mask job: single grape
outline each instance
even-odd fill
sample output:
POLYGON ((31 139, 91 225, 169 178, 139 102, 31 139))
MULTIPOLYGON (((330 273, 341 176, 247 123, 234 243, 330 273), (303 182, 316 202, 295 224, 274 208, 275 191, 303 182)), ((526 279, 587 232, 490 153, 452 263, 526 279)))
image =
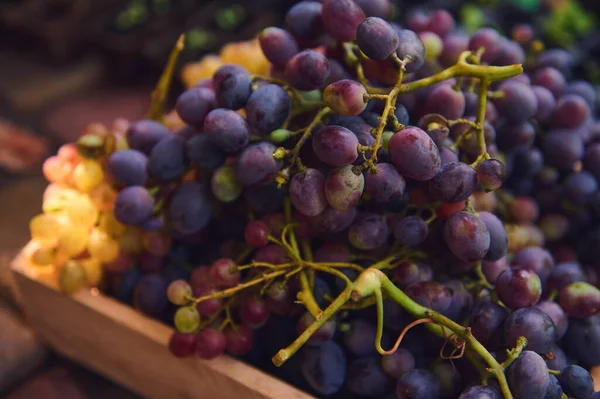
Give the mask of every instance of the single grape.
POLYGON ((326 30, 334 39, 341 41, 353 41, 357 39, 357 29, 360 23, 365 19, 365 15, 361 7, 351 0, 324 0, 322 10, 322 19, 326 30))
POLYGON ((198 134, 189 139, 186 144, 186 155, 193 165, 201 168, 214 169, 224 164, 227 155, 221 148, 211 141, 210 137, 205 134, 198 134))
POLYGON ((185 144, 184 140, 176 136, 172 135, 163 139, 154 146, 148 159, 148 168, 150 176, 156 179, 164 181, 171 180, 181 175, 185 170, 188 164, 185 152, 185 144))
POLYGON ((383 19, 376 17, 369 17, 361 21, 356 32, 356 40, 361 51, 370 58, 376 60, 382 60, 386 59, 397 49, 399 42, 398 35, 392 26, 383 19))
POLYGON ((487 159, 477 166, 476 172, 477 176, 477 180, 484 190, 487 192, 493 191, 501 187, 505 179, 506 173, 504 164, 498 160, 494 159, 487 159))
POLYGON ((382 369, 375 357, 356 359, 350 364, 348 369, 347 384, 348 390, 355 394, 368 397, 379 397, 388 391, 391 380, 387 374, 382 369))
POLYGON ((273 157, 276 148, 273 144, 266 142, 261 142, 251 145, 244 149, 238 156, 236 160, 235 169, 237 181, 246 186, 256 184, 264 185, 274 181, 278 171, 281 169, 282 165, 281 161, 273 157))
POLYGON ((542 148, 544 152, 546 163, 560 169, 572 169, 576 163, 582 159, 584 154, 584 144, 579 136, 571 134, 565 134, 559 131, 550 131, 544 138, 542 144, 542 148))
POLYGON ((225 337, 226 341, 226 348, 227 352, 237 356, 241 356, 247 353, 251 350, 254 343, 254 334, 251 328, 243 324, 237 326, 237 329, 230 328, 226 328, 223 333, 225 337))
POLYGON ((453 203, 465 200, 475 191, 477 180, 476 172, 473 168, 466 164, 461 162, 451 162, 441 166, 438 174, 428 182, 428 195, 432 200, 447 203, 453 203))
POLYGON ((469 41, 469 37, 465 34, 452 32, 444 37, 443 42, 443 47, 442 52, 439 57, 439 60, 442 65, 446 67, 450 67, 456 63, 461 53, 467 50, 469 41))
POLYGON ((175 109, 181 120, 190 125, 200 128, 203 126, 206 115, 211 111, 217 107, 217 103, 214 90, 210 88, 192 88, 182 93, 178 98, 175 105, 175 109))
POLYGON ((346 379, 346 358, 343 351, 334 341, 329 341, 318 347, 306 347, 302 353, 301 373, 308 384, 313 390, 322 395, 330 395, 339 391, 342 387, 346 379))
POLYGON ((541 293, 541 280, 535 272, 525 269, 507 269, 498 276, 495 289, 499 297, 505 305, 513 309, 518 309, 534 305, 540 299, 541 293))
POLYGON ((314 216, 318 215, 324 211, 328 204, 325 192, 325 176, 317 169, 308 168, 303 171, 293 176, 289 185, 289 191, 290 201, 297 211, 306 216, 314 216))
POLYGON ((470 323, 472 332, 475 338, 483 344, 487 346, 491 346, 499 335, 503 336, 502 326, 508 316, 508 311, 503 307, 489 300, 483 300, 476 303, 471 312, 470 323))
POLYGON ((450 307, 452 299, 450 290, 441 283, 434 281, 423 281, 408 285, 403 291, 416 302, 437 312, 444 313, 450 307))
POLYGON ((429 180, 436 176, 440 169, 441 161, 437 147, 427 133, 417 127, 410 126, 392 135, 388 145, 391 161, 402 176, 421 181, 429 180))
POLYGON ((504 39, 500 43, 500 47, 494 63, 501 66, 507 65, 520 64, 525 63, 526 58, 526 54, 521 45, 511 40, 504 39))
POLYGON ((543 67, 536 71, 533 77, 533 84, 547 88, 557 99, 560 96, 566 87, 567 83, 565 78, 563 74, 557 69, 552 67, 543 67))
POLYGON ((387 355, 382 356, 381 360, 381 364, 384 371, 389 375, 394 378, 398 378, 404 374, 414 369, 415 365, 415 358, 409 350, 402 348, 398 348, 394 353, 387 355))
POLYGON ((563 337, 566 332, 568 325, 568 319, 565 313, 561 307, 557 303, 547 300, 539 302, 535 306, 535 308, 539 309, 548 315, 553 322, 555 326, 557 340, 563 337))
POLYGON ((275 27, 267 27, 257 36, 262 50, 266 58, 274 65, 278 67, 284 67, 289 60, 300 51, 297 43, 293 36, 288 32, 286 30, 275 27))
POLYGON ((587 399, 594 391, 594 382, 589 372, 580 366, 574 365, 570 365, 561 370, 558 379, 563 390, 566 395, 575 399, 587 399))
POLYGON ((416 246, 422 244, 427 237, 429 230, 427 223, 420 217, 416 216, 407 216, 396 223, 393 230, 396 241, 402 245, 407 246, 416 246))
POLYGON ((317 1, 301 1, 290 8, 285 16, 286 27, 299 42, 302 46, 313 47, 325 33, 325 29, 322 18, 322 4, 317 1))
POLYGON ((464 261, 471 262, 483 259, 488 251, 490 246, 490 234, 485 224, 481 219, 474 215, 464 211, 460 211, 449 217, 446 221, 443 232, 445 242, 456 257, 464 261))
POLYGON ((582 206, 586 204, 589 200, 598 190, 598 184, 594 176, 590 173, 586 171, 578 171, 580 172, 571 173, 563 182, 562 186, 564 195, 573 205, 582 206))
POLYGON ((269 243, 268 238, 270 234, 270 230, 266 223, 259 220, 255 220, 248 223, 245 228, 244 235, 246 243, 251 246, 255 248, 260 248, 264 247, 269 243))
POLYGON ((554 260, 551 254, 546 250, 540 247, 530 246, 532 247, 525 248, 515 253, 511 262, 511 266, 530 270, 536 273, 542 281, 545 281, 551 272, 554 266, 554 260))
POLYGON ((550 376, 549 385, 545 395, 543 399, 561 399, 563 395, 563 391, 561 386, 559 382, 555 376, 551 374, 550 376))
POLYGON ((551 91, 546 88, 542 86, 533 86, 531 88, 537 99, 537 109, 534 115, 534 118, 541 122, 546 122, 551 115, 554 110, 556 106, 556 101, 551 91))
POLYGON ((104 173, 101 165, 97 162, 93 160, 84 160, 76 166, 73 172, 73 181, 77 189, 84 192, 88 192, 101 184, 104 179, 104 173))
POLYGON ((346 348, 354 355, 358 357, 364 357, 377 354, 374 344, 376 335, 376 327, 369 322, 363 319, 355 319, 350 321, 348 330, 344 332, 343 341, 346 348))
POLYGON ((560 292, 559 299, 560 305, 567 315, 572 318, 585 318, 593 316, 600 313, 600 290, 587 282, 574 282, 562 288, 560 292))
POLYGON ((367 17, 378 17, 386 19, 390 17, 392 10, 391 4, 389 0, 354 0, 361 8, 367 17))
POLYGON ((430 114, 439 114, 449 119, 457 119, 463 117, 465 109, 465 98, 462 92, 455 90, 450 86, 446 84, 442 84, 436 86, 429 94, 425 103, 423 112, 430 114))
POLYGON ((482 28, 473 34, 468 45, 468 51, 476 52, 483 48, 484 50, 480 60, 485 63, 490 63, 496 58, 500 49, 501 37, 499 33, 494 28, 482 28))
POLYGON ((350 164, 344 167, 331 170, 326 178, 324 187, 327 200, 330 206, 336 209, 343 211, 348 210, 357 204, 363 192, 364 186, 364 174, 355 175, 350 164))
POLYGON ((196 355, 203 359, 207 359, 208 360, 213 359, 221 355, 224 351, 227 345, 227 341, 225 335, 219 331, 213 328, 207 328, 200 331, 197 336, 195 350, 196 355))
POLYGON ((549 369, 557 370, 561 370, 568 365, 568 361, 567 356, 557 343, 552 345, 551 351, 553 358, 551 359, 546 359, 546 363, 549 369))
POLYGON ((406 71, 410 73, 416 71, 422 67, 425 61, 425 48, 423 44, 416 33, 411 30, 403 29, 401 31, 397 32, 399 40, 399 44, 396 50, 396 54, 401 60, 405 59, 409 61, 406 65, 406 71))
POLYGON ((504 151, 510 151, 528 149, 532 146, 535 140, 535 129, 531 123, 526 121, 520 122, 510 122, 499 125, 498 130, 498 137, 497 144, 500 149, 504 151))
POLYGON ((228 203, 235 201, 242 193, 243 187, 237 179, 235 168, 231 165, 223 165, 214 171, 211 181, 211 190, 213 195, 221 202, 228 203))
POLYGON ((393 278, 394 282, 401 287, 404 287, 417 282, 429 281, 433 279, 433 272, 430 266, 422 262, 402 262, 394 269, 393 278))
POLYGON ((507 370, 507 380, 512 393, 515 399, 520 399, 543 398, 548 389, 550 381, 548 370, 546 365, 542 357, 532 351, 526 350, 519 356, 507 370))
POLYGON ((89 237, 87 244, 87 249, 91 257, 96 259, 103 263, 108 263, 114 261, 119 255, 119 244, 107 234, 99 229, 93 229, 89 237))
POLYGON ((248 100, 246 107, 246 112, 248 120, 248 124, 257 131, 263 134, 267 134, 276 129, 280 128, 288 117, 292 105, 291 100, 287 92, 277 85, 273 84, 267 84, 259 88, 253 92, 248 100))
POLYGON ((149 120, 139 120, 141 121, 136 121, 130 124, 127 130, 127 141, 131 149, 137 150, 147 155, 149 155, 154 145, 164 138, 169 136, 170 134, 167 128, 163 125, 157 122, 149 120))
POLYGON ((185 183, 178 187, 171 197, 168 209, 170 219, 174 228, 181 233, 186 234, 193 234, 203 229, 209 222, 212 210, 211 204, 206 197, 200 184, 194 183, 185 183))
POLYGON ((187 304, 189 300, 188 297, 192 297, 192 289, 190 285, 184 280, 175 280, 168 285, 167 292, 167 296, 170 302, 176 305, 183 305, 187 304))
POLYGON ((232 110, 220 108, 217 108, 208 113, 204 122, 204 132, 214 143, 224 151, 228 153, 234 153, 239 151, 248 145, 250 137, 249 127, 243 116, 232 110))
POLYGON ((290 85, 299 90, 314 90, 320 88, 325 82, 329 73, 329 66, 328 59, 318 52, 311 50, 304 50, 292 57, 286 65, 285 72, 285 76, 290 85))
POLYGON ((583 269, 580 264, 573 262, 564 262, 566 263, 561 263, 551 270, 547 282, 547 288, 550 290, 554 290, 558 291, 574 282, 587 282, 587 278, 583 269))
POLYGON ((342 126, 327 126, 319 130, 314 136, 312 142, 313 146, 313 150, 317 157, 323 162, 331 166, 338 167, 343 167, 352 163, 358 158, 358 154, 357 147, 359 143, 357 137, 350 130, 343 127, 342 126))
POLYGON ((240 282, 241 276, 241 272, 237 270, 237 265, 232 259, 222 258, 212 263, 209 271, 209 275, 213 284, 217 287, 225 289, 234 287, 240 282))
POLYGON ((227 64, 220 67, 213 76, 213 84, 215 92, 215 96, 218 106, 222 108, 226 108, 236 110, 244 107, 250 96, 252 91, 252 87, 250 77, 247 71, 241 66, 233 64, 227 64))
POLYGON ((353 116, 361 114, 367 106, 368 101, 367 92, 363 85, 360 83, 350 79, 343 79, 330 84, 326 87, 323 93, 323 98, 326 104, 335 112, 341 115, 349 116, 353 116))
POLYGON ((443 44, 442 40, 438 35, 433 32, 427 31, 418 33, 418 37, 422 42, 425 48, 426 61, 435 61, 441 53, 443 49, 443 44))
POLYGON ((182 358, 190 356, 195 353, 196 339, 196 334, 190 333, 185 333, 174 331, 169 340, 168 346, 169 350, 175 357, 182 358))
POLYGON ((486 226, 490 235, 490 247, 484 258, 485 260, 494 261, 500 259, 506 255, 508 250, 508 236, 503 223, 497 216, 492 213, 486 212, 480 212, 479 215, 480 218, 486 226))
POLYGON ((476 385, 466 389, 462 392, 458 399, 500 399, 503 397, 496 390, 488 386, 480 385, 476 385))
POLYGON ((388 203, 400 199, 404 193, 406 186, 406 181, 398 172, 392 164, 388 163, 377 163, 377 172, 375 173, 369 171, 365 175, 365 192, 369 194, 374 201, 378 203, 388 203))
POLYGON ((416 368, 402 375, 398 380, 396 388, 396 394, 398 399, 415 399, 424 398, 439 399, 441 392, 441 387, 439 381, 428 371, 424 369, 416 368))
POLYGON ((357 214, 356 208, 351 208, 345 211, 336 209, 330 206, 318 215, 310 218, 310 223, 318 232, 325 233, 335 233, 343 231, 349 227, 357 214))
POLYGON ((200 324, 200 316, 195 306, 191 307, 182 307, 177 310, 174 317, 174 322, 176 329, 180 332, 186 333, 190 333, 196 331, 200 324))
POLYGON ((138 280, 135 286, 133 297, 134 306, 141 312, 152 317, 158 317, 167 307, 168 303, 168 299, 166 294, 167 290, 167 285, 163 277, 158 274, 146 274, 138 280))
POLYGON ((527 339, 527 349, 543 354, 549 352, 556 336, 556 328, 551 318, 544 312, 536 308, 523 308, 515 311, 507 318, 504 327, 504 332, 506 344, 510 347, 515 347, 518 339, 521 335, 527 339))
POLYGON ((588 104, 590 109, 594 110, 595 108, 597 97, 596 89, 588 82, 583 80, 569 82, 569 83, 563 92, 563 94, 575 94, 580 96, 585 99, 588 104))
POLYGON ((58 283, 60 291, 66 294, 71 294, 86 286, 87 282, 87 277, 85 269, 80 262, 73 260, 68 260, 61 268, 58 277, 58 283))
POLYGON ((114 210, 114 214, 117 221, 127 225, 138 225, 143 223, 151 217, 155 203, 153 198, 145 188, 140 186, 130 186, 119 192, 115 201, 114 210))
POLYGON ((240 317, 242 321, 252 328, 256 328, 262 326, 268 319, 270 315, 266 302, 262 300, 258 299, 250 298, 246 298, 244 302, 240 305, 240 317))
POLYGON ((574 94, 568 94, 560 97, 557 102, 556 106, 551 116, 552 120, 553 126, 557 128, 575 128, 581 125, 588 120, 590 113, 589 105, 587 103, 581 96, 574 94))
POLYGON ((106 165, 106 170, 114 181, 118 184, 124 186, 143 186, 146 182, 148 178, 147 167, 148 169, 148 159, 145 154, 139 151, 131 149, 116 151, 109 156, 106 165))
POLYGON ((528 85, 516 82, 506 82, 498 88, 504 94, 499 98, 495 99, 494 103, 499 113, 513 123, 522 122, 534 116, 538 108, 537 98, 533 90, 528 85))
POLYGON ((354 220, 348 231, 348 238, 350 243, 356 248, 363 250, 368 250, 377 248, 385 244, 389 234, 387 222, 383 216, 373 213, 360 213, 354 220))

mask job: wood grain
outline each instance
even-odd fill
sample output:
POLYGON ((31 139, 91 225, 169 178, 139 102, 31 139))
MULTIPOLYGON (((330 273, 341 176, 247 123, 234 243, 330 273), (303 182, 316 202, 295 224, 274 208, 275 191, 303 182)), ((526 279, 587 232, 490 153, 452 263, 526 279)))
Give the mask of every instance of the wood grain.
POLYGON ((60 294, 56 289, 55 281, 47 271, 28 265, 25 259, 26 248, 13 262, 12 267, 26 317, 38 334, 60 353, 147 398, 242 399, 314 399, 313 397, 281 381, 230 357, 223 356, 211 361, 204 361, 197 358, 177 359, 168 352, 167 345, 172 329, 163 324, 145 317, 133 309, 101 294, 96 290, 83 290, 70 297, 60 294))

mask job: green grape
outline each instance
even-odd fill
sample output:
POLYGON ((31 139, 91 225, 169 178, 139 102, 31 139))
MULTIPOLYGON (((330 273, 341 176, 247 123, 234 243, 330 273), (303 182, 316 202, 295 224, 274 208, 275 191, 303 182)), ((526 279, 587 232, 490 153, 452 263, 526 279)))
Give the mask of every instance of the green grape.
POLYGON ((212 191, 216 198, 223 202, 228 203, 233 201, 239 197, 242 192, 242 187, 237 180, 233 166, 227 165, 219 168, 214 172, 211 182, 212 191))
POLYGON ((178 331, 186 333, 194 332, 199 326, 200 322, 200 315, 197 311, 195 305, 190 307, 185 307, 179 308, 175 314, 174 319, 175 325, 178 331))
POLYGON ((383 149, 387 151, 388 149, 388 145, 391 138, 394 134, 394 132, 390 131, 384 131, 382 135, 382 143, 383 149))
POLYGON ((184 280, 180 279, 174 281, 168 286, 167 293, 168 298, 170 302, 176 305, 184 305, 188 303, 188 297, 192 296, 192 287, 184 280))
POLYGON ((272 131, 269 136, 270 141, 274 142, 275 143, 281 143, 285 141, 290 137, 291 133, 289 130, 285 129, 279 129, 272 131))
POLYGON ((302 91, 301 94, 304 100, 311 101, 321 101, 322 99, 322 95, 321 91, 317 89, 318 90, 306 91, 302 91))
POLYGON ((59 282, 59 287, 60 291, 67 294, 71 294, 87 285, 87 278, 85 269, 79 262, 72 260, 68 260, 63 266, 60 271, 58 280, 59 282))

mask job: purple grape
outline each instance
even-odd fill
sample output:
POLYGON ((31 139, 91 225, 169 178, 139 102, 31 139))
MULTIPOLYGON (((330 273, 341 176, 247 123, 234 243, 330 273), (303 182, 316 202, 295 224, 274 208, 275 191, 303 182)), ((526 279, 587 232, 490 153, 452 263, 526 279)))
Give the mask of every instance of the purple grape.
POLYGON ((499 127, 497 144, 500 149, 506 152, 523 149, 528 149, 534 143, 536 132, 535 134, 535 129, 531 123, 524 121, 523 122, 502 124, 499 127))
POLYGON ((550 273, 547 282, 547 288, 550 290, 554 290, 558 291, 570 284, 576 282, 587 282, 587 278, 580 264, 573 262, 559 263, 550 273))
POLYGON ((341 115, 348 116, 355 116, 361 114, 367 106, 367 98, 366 100, 367 91, 361 83, 350 79, 343 79, 330 84, 325 89, 323 93, 323 98, 326 104, 335 112, 341 115))
POLYGON ((600 290, 587 282, 574 282, 561 289, 559 296, 559 304, 568 316, 572 318, 587 318, 600 313, 600 290))
POLYGON ((145 154, 139 151, 131 149, 127 149, 114 152, 108 158, 106 165, 106 169, 116 184, 123 186, 143 186, 146 182, 148 178, 147 168, 148 166, 148 159, 145 154))
POLYGON ((470 312, 473 305, 473 297, 460 280, 450 280, 445 283, 446 287, 450 290, 452 297, 450 307, 443 314, 456 321, 462 322, 462 321, 470 312))
POLYGON ((540 53, 537 59, 537 68, 552 67, 559 70, 564 74, 570 70, 574 62, 574 57, 566 50, 559 48, 552 49, 546 50, 540 53))
POLYGON ((347 210, 355 206, 358 202, 362 194, 364 187, 364 174, 356 175, 352 170, 352 166, 349 165, 341 168, 331 170, 328 175, 325 181, 325 192, 329 205, 338 210, 347 210))
POLYGON ((186 152, 187 158, 191 161, 194 166, 207 169, 214 169, 222 166, 225 162, 227 154, 212 141, 208 135, 204 134, 198 134, 189 139, 186 144, 186 152))
POLYGON ((431 179, 436 176, 440 169, 441 163, 438 148, 426 132, 417 127, 410 126, 392 135, 388 145, 389 152, 392 162, 401 175, 407 177, 417 180, 423 181, 431 179))
POLYGON ((189 162, 186 156, 185 149, 185 141, 177 136, 172 135, 166 137, 156 144, 150 153, 148 160, 148 169, 150 176, 158 180, 165 181, 172 180, 184 173, 189 162))
POLYGON ((548 251, 539 247, 529 247, 521 250, 514 254, 514 256, 511 262, 511 266, 528 270, 530 270, 536 273, 542 281, 546 280, 554 266, 554 260, 548 251))
POLYGON ((410 371, 414 369, 415 365, 415 358, 409 350, 402 348, 398 348, 394 353, 387 355, 382 356, 381 361, 382 367, 385 372, 392 377, 397 378, 410 371))
POLYGON ((502 39, 499 33, 495 30, 491 28, 482 28, 473 34, 468 45, 468 49, 473 52, 477 52, 482 48, 485 50, 481 57, 481 61, 485 63, 490 63, 496 58, 500 50, 501 40, 502 39))
POLYGON ((420 217, 416 216, 407 216, 397 222, 394 226, 393 233, 394 231, 394 236, 397 242, 404 246, 416 246, 422 244, 427 237, 429 230, 427 223, 420 217))
POLYGON ((590 115, 590 110, 589 106, 581 96, 574 94, 568 94, 560 97, 557 102, 556 106, 551 117, 552 118, 553 126, 559 128, 575 128, 582 125, 583 123, 587 121, 590 115))
POLYGON ((216 100, 219 107, 237 110, 244 107, 250 96, 252 91, 252 86, 249 74, 243 67, 233 64, 227 64, 220 67, 213 76, 213 85, 215 90, 216 100))
POLYGON ((506 373, 509 387, 515 399, 522 399, 543 398, 549 387, 550 381, 548 369, 542 357, 532 351, 526 350, 511 364, 506 373))
POLYGON ((483 259, 487 252, 490 246, 490 234, 485 224, 481 219, 474 215, 465 211, 461 211, 454 214, 448 218, 444 226, 443 235, 446 243, 454 255, 461 260, 471 262, 483 259))
POLYGON ((521 64, 525 63, 526 54, 522 47, 517 43, 511 40, 505 39, 506 40, 501 40, 499 49, 496 57, 494 61, 495 65, 500 65, 500 66, 516 64, 521 64))
POLYGON ((480 218, 486 226, 490 235, 490 244, 489 249, 484 258, 485 260, 494 261, 501 259, 508 253, 508 235, 503 223, 494 213, 484 212, 486 211, 478 213, 480 218))
POLYGON ((168 301, 166 293, 167 291, 167 285, 163 277, 157 274, 148 274, 141 277, 135 286, 133 297, 134 306, 141 312, 152 317, 159 317, 167 307, 168 301))
POLYGON ((365 15, 362 9, 356 3, 351 0, 324 0, 322 8, 322 18, 326 31, 335 39, 341 41, 354 41, 357 37, 357 29, 360 23, 365 19, 365 15))
POLYGON ((436 86, 430 93, 428 96, 424 106, 424 112, 440 114, 449 119, 457 119, 463 117, 465 110, 465 98, 462 92, 454 90, 452 87, 446 84, 442 84, 436 86))
POLYGON ((272 156, 276 149, 274 145, 268 142, 260 142, 251 145, 244 149, 239 155, 236 160, 235 171, 237 179, 242 185, 247 186, 255 184, 264 185, 273 182, 278 172, 282 166, 281 160, 276 159, 272 156))
POLYGON ((562 341, 566 352, 570 356, 578 360, 580 364, 587 367, 597 365, 600 358, 600 315, 596 315, 585 319, 570 319, 569 326, 567 332, 562 341))
POLYGON ((486 280, 492 284, 495 284, 498 277, 503 271, 509 268, 508 260, 505 256, 495 261, 490 261, 484 260, 482 263, 482 271, 486 278, 486 280))
POLYGON ((425 61, 425 48, 422 42, 416 33, 408 29, 404 29, 398 32, 399 44, 396 53, 401 60, 406 58, 410 59, 406 66, 406 71, 410 73, 415 72, 422 67, 425 61))
POLYGON ((392 8, 390 0, 354 0, 361 8, 367 17, 377 17, 387 19, 391 16, 392 8))
POLYGON ((356 359, 349 366, 347 380, 347 386, 349 391, 355 394, 368 397, 379 397, 388 391, 391 380, 384 372, 375 357, 356 359))
POLYGON ((527 339, 527 349, 543 354, 549 352, 556 337, 556 328, 551 318, 544 312, 536 308, 524 308, 514 311, 507 319, 504 326, 505 340, 508 347, 515 347, 518 339, 521 335, 527 339))
POLYGON ((544 165, 543 154, 539 149, 535 148, 525 149, 517 151, 514 156, 512 169, 518 172, 524 176, 534 176, 538 174, 542 169, 544 165))
POLYGON ((446 203, 454 203, 465 200, 475 191, 477 179, 475 170, 467 164, 460 162, 453 162, 442 165, 437 175, 428 182, 428 189, 427 194, 430 199, 446 203))
POLYGON ((285 30, 275 27, 266 27, 258 36, 259 42, 262 50, 266 58, 274 65, 281 68, 285 67, 285 66, 290 59, 300 51, 298 44, 292 35, 285 30))
POLYGON ((398 35, 392 26, 383 19, 376 17, 370 17, 363 20, 358 26, 356 34, 356 39, 359 47, 363 53, 373 60, 385 60, 397 49, 399 42, 398 35))
POLYGON ((547 88, 557 99, 560 96, 566 87, 567 83, 565 78, 562 73, 558 70, 552 67, 545 67, 536 71, 536 72, 533 76, 533 84, 547 88))
POLYGON ((563 390, 566 395, 575 399, 587 399, 594 391, 594 382, 589 372, 580 366, 574 365, 570 365, 561 370, 558 379, 563 390))
POLYGON ((445 147, 442 147, 440 151, 440 155, 441 163, 442 166, 446 164, 459 161, 457 154, 454 152, 445 147))
POLYGON ((214 90, 207 88, 191 88, 180 95, 177 100, 175 107, 175 109, 181 120, 190 125, 195 126, 200 128, 203 127, 205 116, 211 111, 217 107, 217 104, 214 90))
POLYGON ((531 88, 535 95, 537 100, 537 109, 534 115, 534 118, 541 122, 546 122, 552 114, 556 106, 556 101, 552 93, 546 88, 542 86, 533 86, 531 88))
POLYGON ((348 233, 349 242, 356 248, 363 250, 369 250, 377 248, 385 244, 389 234, 387 222, 383 216, 373 213, 362 213, 357 216, 350 227, 348 233))
POLYGON ((542 301, 535 305, 535 309, 536 308, 542 311, 548 315, 553 322, 555 326, 556 337, 557 341, 563 337, 567 330, 568 324, 568 320, 566 314, 558 304, 554 302, 546 300, 547 301, 542 301))
POLYGON ((495 289, 501 301, 507 306, 512 309, 518 309, 534 305, 540 299, 541 293, 541 282, 539 277, 532 271, 524 269, 507 269, 498 276, 495 289))
POLYGON ((348 166, 358 158, 358 152, 357 147, 359 143, 357 137, 349 130, 343 127, 342 126, 325 126, 313 136, 313 150, 317 157, 323 162, 331 166, 338 167, 348 166))
POLYGON ((152 215, 155 203, 154 199, 144 187, 138 186, 131 186, 120 191, 116 198, 114 206, 114 217, 120 222, 127 225, 140 225, 149 219, 152 215))
POLYGON ((439 282, 433 281, 422 281, 424 282, 419 282, 408 285, 403 291, 416 302, 437 312, 442 313, 446 312, 450 306, 452 301, 452 295, 449 289, 439 282))
POLYGON ((148 155, 154 146, 162 139, 170 135, 168 129, 163 125, 157 122, 149 120, 140 120, 130 124, 126 133, 128 143, 130 148, 141 152, 148 155))
POLYGON ((502 396, 494 389, 488 386, 480 385, 476 385, 466 389, 462 392, 458 399, 502 399, 502 396))
POLYGON ((178 187, 172 195, 168 209, 170 220, 172 225, 175 230, 183 234, 192 234, 201 230, 206 227, 210 219, 212 210, 211 204, 204 194, 202 186, 197 183, 185 183, 178 187))
POLYGON ((573 94, 578 95, 585 99, 588 104, 590 109, 594 111, 595 107, 597 98, 597 93, 595 89, 589 82, 581 80, 570 82, 562 94, 573 94))
POLYGON ((290 59, 286 65, 285 72, 285 76, 290 85, 299 90, 314 90, 320 88, 325 82, 329 73, 329 68, 328 59, 318 52, 311 50, 304 50, 290 59))
POLYGON ((324 186, 325 182, 325 177, 320 171, 316 169, 309 168, 296 174, 292 178, 289 187, 289 191, 290 201, 297 211, 306 216, 316 216, 324 211, 328 204, 324 186))
POLYGON ((484 190, 487 192, 493 191, 501 187, 505 179, 506 173, 504 164, 498 160, 494 159, 487 159, 477 166, 476 172, 477 180, 484 190))
POLYGON ((579 171, 581 172, 572 173, 565 179, 562 186, 564 195, 573 205, 580 206, 585 205, 589 200, 598 190, 598 183, 592 174, 586 171, 579 171))
POLYGON ((475 305, 471 311, 470 324, 472 332, 475 338, 485 345, 490 346, 495 339, 497 335, 503 334, 501 328, 508 315, 507 309, 489 300, 482 300, 475 305))
POLYGON ((494 104, 500 115, 512 122, 522 122, 534 116, 537 110, 537 98, 531 87, 525 84, 514 82, 506 82, 500 86, 499 90, 503 93, 503 96, 495 100, 494 104))
POLYGON ((378 169, 377 173, 367 172, 365 175, 365 192, 369 194, 374 201, 380 203, 387 203, 392 202, 401 198, 406 187, 406 182, 391 163, 378 163, 377 166, 378 169))
POLYGON ((437 399, 440 397, 441 389, 439 381, 428 371, 424 369, 414 369, 402 375, 398 380, 396 390, 397 399, 413 399, 426 398, 437 399))
POLYGON ((205 134, 209 136, 214 143, 224 151, 230 153, 235 153, 248 145, 250 133, 247 122, 242 116, 235 111, 221 108, 217 108, 209 113, 205 119, 204 128, 205 134))
POLYGON ((568 360, 566 355, 564 351, 563 351, 557 343, 553 344, 550 352, 552 353, 553 357, 552 359, 546 359, 546 364, 549 369, 557 370, 561 370, 568 365, 568 360))
POLYGON ((261 133, 266 134, 281 127, 289 115, 291 108, 291 100, 287 93, 280 86, 273 84, 267 84, 254 91, 249 98, 245 109, 249 125, 254 129, 261 133))
POLYGON ((584 152, 584 146, 581 138, 575 135, 565 134, 559 131, 550 131, 543 139, 542 147, 544 152, 546 163, 552 166, 562 169, 572 169, 575 164, 583 158, 584 152))
POLYGON ((363 357, 377 354, 374 346, 376 334, 376 328, 374 325, 363 319, 355 319, 349 322, 349 329, 344 333, 343 340, 345 347, 354 355, 358 357, 363 357))
POLYGON ((443 40, 443 48, 442 52, 438 58, 441 64, 446 67, 449 67, 453 65, 457 62, 459 57, 462 52, 467 50, 468 46, 469 38, 468 36, 462 33, 449 33, 443 40))
POLYGON ((410 284, 425 281, 429 281, 433 279, 433 272, 430 266, 422 262, 401 262, 394 270, 393 278, 395 283, 401 287, 404 287, 410 284))
POLYGON ((304 378, 311 388, 321 395, 330 395, 339 391, 342 387, 346 378, 346 358, 343 351, 334 341, 329 341, 318 347, 308 347, 303 350, 302 355, 301 372, 304 378))
POLYGON ((318 215, 310 218, 311 225, 318 231, 324 233, 335 233, 340 232, 346 229, 350 226, 357 214, 356 208, 352 208, 344 211, 336 209, 332 207, 328 207, 318 215))
POLYGON ((325 28, 322 19, 322 4, 317 1, 301 1, 290 8, 287 13, 285 20, 287 28, 292 34, 303 46, 314 47, 325 33, 325 28))

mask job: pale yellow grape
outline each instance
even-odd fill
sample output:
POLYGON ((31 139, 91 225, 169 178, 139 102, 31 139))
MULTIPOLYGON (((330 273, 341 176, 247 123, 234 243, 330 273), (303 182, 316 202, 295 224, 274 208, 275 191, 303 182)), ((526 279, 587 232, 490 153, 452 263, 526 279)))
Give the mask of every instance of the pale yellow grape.
POLYGON ((131 254, 139 253, 142 249, 142 237, 141 233, 137 228, 133 227, 127 227, 121 236, 117 238, 118 243, 121 250, 126 253, 133 253, 131 254))
POLYGON ((47 246, 53 246, 57 244, 60 224, 56 217, 51 214, 39 214, 31 219, 29 226, 32 239, 33 239, 47 246))
POLYGON ((56 251, 53 247, 40 246, 34 250, 30 257, 30 262, 37 266, 46 266, 54 264, 56 261, 56 251))
POLYGON ((58 279, 59 283, 59 289, 64 293, 70 294, 86 286, 87 282, 87 278, 85 269, 79 262, 72 260, 68 260, 63 266, 60 270, 58 279))
POLYGON ((87 284, 91 287, 97 287, 101 282, 104 274, 104 270, 100 261, 96 258, 90 257, 79 261, 86 273, 87 284))
POLYGON ((54 183, 59 183, 66 184, 70 183, 72 176, 74 172, 74 167, 72 163, 66 162, 57 156, 52 156, 45 160, 42 168, 44 176, 49 182, 54 183))
POLYGON ((81 226, 91 228, 98 222, 99 212, 98 210, 90 198, 84 194, 80 194, 70 199, 68 206, 64 210, 72 222, 81 226))
POLYGON ((89 237, 89 229, 80 225, 77 225, 71 222, 67 222, 63 224, 59 230, 59 244, 58 249, 63 253, 70 256, 70 257, 75 256, 81 253, 86 249, 89 237))
POLYGON ((42 209, 44 213, 52 213, 62 211, 69 207, 74 198, 80 196, 81 194, 75 190, 65 187, 60 187, 55 189, 46 196, 46 194, 43 201, 42 209))
POLYGON ((103 182, 89 192, 89 196, 91 200, 96 207, 100 211, 105 211, 113 209, 115 200, 117 195, 116 191, 106 182, 103 182))
POLYGON ((174 323, 177 330, 183 333, 190 333, 195 331, 199 327, 200 323, 200 316, 195 306, 191 306, 189 307, 182 307, 177 310, 174 317, 174 323))
POLYGON ((87 248, 90 255, 104 263, 112 262, 119 256, 119 244, 106 233, 98 229, 93 229, 89 237, 87 248))
POLYGON ((126 226, 121 223, 115 218, 114 214, 111 209, 110 211, 103 212, 100 214, 98 228, 114 237, 119 237, 126 231, 126 226))
POLYGON ((81 191, 88 192, 100 184, 104 178, 104 174, 101 165, 97 162, 93 160, 84 160, 76 166, 73 175, 73 180, 76 187, 81 191))

